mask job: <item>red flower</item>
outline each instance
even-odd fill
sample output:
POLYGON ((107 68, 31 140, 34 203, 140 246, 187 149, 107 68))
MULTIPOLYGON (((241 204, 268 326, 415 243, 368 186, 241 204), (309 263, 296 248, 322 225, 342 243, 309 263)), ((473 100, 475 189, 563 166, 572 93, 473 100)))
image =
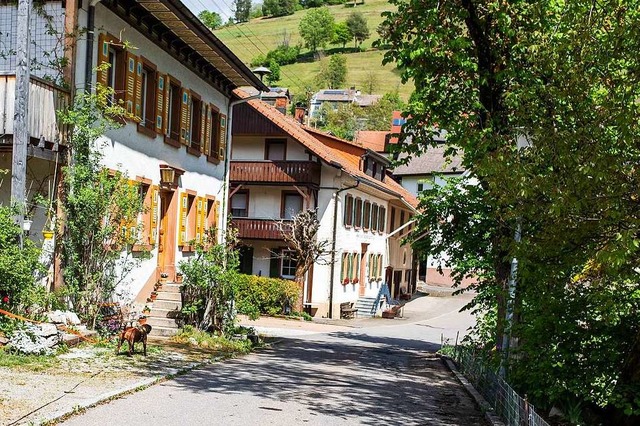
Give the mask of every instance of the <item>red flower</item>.
POLYGON ((9 296, 4 296, 2 300, 4 302, 2 303, 8 304, 10 299, 9 300, 9 296))

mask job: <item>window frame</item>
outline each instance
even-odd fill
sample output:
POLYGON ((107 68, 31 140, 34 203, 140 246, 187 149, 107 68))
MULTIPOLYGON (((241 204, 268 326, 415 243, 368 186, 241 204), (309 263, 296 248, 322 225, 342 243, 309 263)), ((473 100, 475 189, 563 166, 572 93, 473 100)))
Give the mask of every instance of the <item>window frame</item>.
POLYGON ((249 216, 249 190, 245 189, 243 190, 239 190, 234 193, 231 197, 231 199, 229 203, 229 213, 235 218, 248 218, 249 216), (233 205, 233 197, 234 197, 239 194, 244 194, 246 197, 245 207, 246 215, 242 216, 234 214, 233 211, 234 210, 233 205))
POLYGON ((203 131, 201 119, 204 104, 200 95, 193 91, 190 91, 190 105, 189 142, 187 146, 187 152, 194 155, 199 156, 201 155, 201 145, 200 143, 203 131))
POLYGON ((383 235, 386 231, 386 208, 383 206, 379 206, 378 219, 379 223, 378 226, 378 231, 383 235))
POLYGON ((295 252, 292 250, 282 250, 280 253, 280 277, 287 279, 295 279, 296 265, 297 261, 295 258, 295 252), (293 274, 285 274, 285 261, 293 263, 293 265, 289 264, 287 267, 290 273, 293 267, 293 274))
POLYGON ((345 199, 343 221, 345 227, 350 228, 353 226, 354 218, 354 197, 350 194, 345 194, 345 199))
POLYGON ((264 159, 268 161, 286 161, 287 157, 287 138, 265 138, 265 146, 264 159), (269 158, 270 149, 272 145, 283 145, 283 159, 273 159, 273 160, 269 158))
POLYGON ((363 202, 363 199, 362 199, 358 197, 355 198, 354 207, 354 227, 357 229, 361 229, 362 227, 363 202))
POLYGON ((378 221, 379 205, 376 203, 372 203, 371 210, 371 231, 373 232, 377 232, 379 226, 378 221))
POLYGON ((292 217, 304 210, 304 199, 301 194, 296 191, 285 191, 287 190, 281 192, 281 200, 280 217, 281 219, 290 220, 292 219, 292 217), (286 197, 293 196, 299 197, 301 209, 297 212, 293 214, 291 218, 287 218, 285 209, 286 205, 286 197))
MULTIPOLYGON (((181 114, 182 110, 182 87, 181 82, 172 76, 167 74, 169 86, 167 89, 167 94, 166 105, 167 111, 165 142, 176 147, 181 147, 180 140, 181 114), (177 126, 174 133, 174 123, 177 126), (176 104, 178 108, 176 112, 176 104)), ((163 82, 166 86, 167 81, 163 82)))
POLYGON ((371 210, 372 204, 369 200, 365 200, 363 206, 363 221, 362 226, 364 230, 369 230, 371 227, 371 210))
POLYGON ((220 160, 220 148, 221 136, 220 134, 221 130, 220 115, 221 117, 220 109, 216 106, 210 103, 209 108, 211 116, 209 121, 211 127, 210 132, 210 136, 208 141, 205 142, 209 144, 208 151, 207 160, 215 164, 218 164, 220 160))
POLYGON ((142 133, 150 137, 155 138, 157 134, 156 129, 158 107, 157 106, 158 99, 157 98, 158 72, 156 65, 145 57, 140 55, 139 60, 142 64, 141 85, 140 85, 142 93, 140 94, 141 104, 141 115, 140 120, 137 124, 137 130, 142 133))

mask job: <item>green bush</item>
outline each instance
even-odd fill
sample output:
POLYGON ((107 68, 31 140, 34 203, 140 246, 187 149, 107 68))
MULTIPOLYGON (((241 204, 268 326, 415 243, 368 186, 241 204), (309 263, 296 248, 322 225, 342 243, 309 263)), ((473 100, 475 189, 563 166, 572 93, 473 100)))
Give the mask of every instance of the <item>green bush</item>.
POLYGON ((298 296, 298 284, 292 281, 276 278, 262 277, 251 275, 240 275, 236 292, 236 307, 239 313, 247 315, 252 319, 258 318, 260 314, 273 315, 284 314, 286 307, 293 307, 298 296))
MULTIPOLYGON (((19 245, 19 238, 22 231, 13 221, 11 208, 0 206, 0 307, 6 310, 23 315, 33 313, 32 308, 36 306, 42 307, 46 302, 45 289, 35 281, 35 273, 42 270, 42 266, 39 262, 40 251, 31 240, 24 238, 22 250, 19 245)), ((5 317, 0 316, 0 321, 5 317)))

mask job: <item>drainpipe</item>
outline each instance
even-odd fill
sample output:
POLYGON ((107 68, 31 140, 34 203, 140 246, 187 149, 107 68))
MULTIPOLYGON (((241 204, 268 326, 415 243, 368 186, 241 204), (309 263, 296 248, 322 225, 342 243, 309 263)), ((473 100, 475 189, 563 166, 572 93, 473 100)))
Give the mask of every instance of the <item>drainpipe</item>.
MULTIPOLYGON (((229 171, 230 165, 231 148, 232 140, 232 130, 233 108, 239 104, 245 103, 251 100, 257 99, 262 95, 256 95, 229 102, 228 110, 226 134, 225 157, 224 172, 223 195, 221 217, 222 217, 221 224, 226 229, 228 217, 228 211, 227 207, 230 179, 230 175, 229 171)), ((222 233, 222 242, 226 243, 226 233, 222 233)))
POLYGON ((93 61, 94 29, 95 6, 91 3, 88 8, 87 29, 86 52, 85 75, 84 89, 88 94, 91 90, 93 61))
POLYGON ((335 252, 336 246, 337 223, 338 205, 338 197, 340 193, 346 190, 357 188, 361 182, 357 179, 355 185, 337 190, 334 194, 334 210, 333 219, 332 242, 331 258, 330 273, 330 280, 329 303, 328 317, 332 319, 333 296, 335 264, 336 258, 335 252))

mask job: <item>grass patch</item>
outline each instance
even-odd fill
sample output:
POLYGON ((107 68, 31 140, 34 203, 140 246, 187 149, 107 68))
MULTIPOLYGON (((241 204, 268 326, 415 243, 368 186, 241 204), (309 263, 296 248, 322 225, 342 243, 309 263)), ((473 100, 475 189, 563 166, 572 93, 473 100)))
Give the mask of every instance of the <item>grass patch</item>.
MULTIPOLYGON (((328 6, 337 22, 345 21, 348 15, 354 11, 361 12, 367 19, 371 37, 363 42, 361 46, 362 52, 349 52, 354 43, 347 44, 345 51, 348 69, 347 80, 344 86, 362 88, 372 75, 378 82, 375 93, 382 94, 397 90, 405 101, 414 89, 412 85, 402 85, 399 74, 393 65, 382 66, 384 51, 372 50, 372 43, 379 38, 375 28, 383 21, 381 13, 395 9, 385 0, 372 0, 355 8, 348 8, 343 5, 328 6)), ((218 29, 215 33, 244 63, 249 64, 254 57, 272 50, 286 38, 289 38, 290 45, 304 44, 298 33, 298 24, 308 10, 301 10, 292 15, 278 18, 258 18, 246 23, 218 29)), ((305 86, 315 87, 320 65, 319 61, 308 62, 312 56, 309 50, 303 49, 299 57, 306 62, 281 66, 281 79, 276 85, 287 87, 295 94, 303 95, 305 86)), ((341 46, 328 45, 325 54, 342 51, 341 46)))
POLYGON ((15 353, 3 347, 0 350, 0 367, 15 369, 19 369, 38 372, 39 371, 43 371, 58 365, 59 361, 56 356, 67 351, 67 347, 60 348, 56 354, 52 355, 26 355, 15 353))
POLYGON ((172 342, 202 349, 207 349, 224 354, 245 354, 251 352, 252 346, 250 340, 238 340, 228 339, 222 336, 216 336, 211 334, 194 328, 190 326, 185 326, 180 333, 168 339, 172 342))

